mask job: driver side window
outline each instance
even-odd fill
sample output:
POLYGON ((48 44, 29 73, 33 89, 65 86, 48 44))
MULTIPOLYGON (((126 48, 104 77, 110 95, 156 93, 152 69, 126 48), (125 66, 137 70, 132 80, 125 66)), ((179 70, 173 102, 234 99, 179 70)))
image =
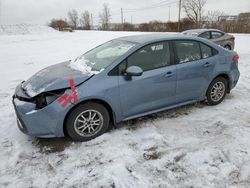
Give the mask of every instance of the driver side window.
MULTIPOLYGON (((143 71, 147 71, 163 67, 170 65, 171 62, 170 57, 170 50, 169 43, 167 42, 160 42, 152 44, 151 44, 144 47, 137 51, 129 57, 127 59, 127 66, 125 67, 136 66, 140 67, 143 71)), ((124 68, 123 64, 122 66, 121 64, 121 68, 124 68)))

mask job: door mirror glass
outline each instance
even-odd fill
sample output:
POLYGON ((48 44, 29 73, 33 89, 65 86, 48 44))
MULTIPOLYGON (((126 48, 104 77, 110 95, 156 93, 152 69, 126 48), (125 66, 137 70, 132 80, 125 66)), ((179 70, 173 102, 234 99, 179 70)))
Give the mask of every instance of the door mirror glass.
POLYGON ((124 74, 124 75, 129 76, 141 76, 143 73, 143 71, 140 67, 136 66, 131 66, 127 68, 124 74))

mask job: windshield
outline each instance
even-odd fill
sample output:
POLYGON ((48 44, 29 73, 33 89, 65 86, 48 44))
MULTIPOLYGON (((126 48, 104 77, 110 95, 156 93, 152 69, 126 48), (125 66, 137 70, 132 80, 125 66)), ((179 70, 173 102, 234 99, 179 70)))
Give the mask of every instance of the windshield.
POLYGON ((119 40, 114 40, 103 44, 84 54, 71 63, 71 67, 75 69, 77 69, 85 73, 92 73, 96 74, 104 69, 125 53, 134 46, 137 44, 132 42, 119 40))

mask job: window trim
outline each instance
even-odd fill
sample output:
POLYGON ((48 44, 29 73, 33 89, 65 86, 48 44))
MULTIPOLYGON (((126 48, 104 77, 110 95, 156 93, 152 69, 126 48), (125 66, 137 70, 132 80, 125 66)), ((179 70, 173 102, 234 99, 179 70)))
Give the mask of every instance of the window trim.
POLYGON ((213 48, 210 46, 202 42, 199 43, 201 53, 202 59, 207 59, 212 57, 218 54, 218 51, 213 48), (202 44, 208 47, 212 50, 212 56, 211 56, 204 58, 203 55, 201 45, 202 44))
POLYGON ((219 53, 218 50, 217 50, 211 46, 207 44, 204 42, 196 40, 190 39, 174 39, 176 40, 172 40, 173 50, 174 48, 175 63, 176 65, 180 64, 178 61, 178 56, 176 46, 175 41, 191 41, 198 42, 199 44, 200 53, 201 59, 196 60, 188 61, 184 63, 181 64, 186 64, 187 63, 201 60, 206 59, 213 57, 219 53), (203 58, 201 47, 200 43, 201 45, 201 43, 211 48, 212 50, 212 56, 205 58, 203 58))
MULTIPOLYGON (((170 51, 170 65, 157 68, 157 69, 170 66, 174 65, 178 65, 178 57, 176 48, 175 41, 194 41, 199 43, 199 44, 201 59, 198 60, 200 60, 207 59, 213 57, 219 53, 216 49, 204 42, 198 40, 188 39, 172 39, 170 40, 166 40, 149 43, 141 47, 132 53, 128 56, 121 60, 122 61, 113 68, 113 69, 108 72, 108 76, 123 76, 123 74, 119 74, 119 68, 120 64, 127 60, 129 57, 135 53, 140 50, 144 47, 148 45, 151 45, 157 43, 163 42, 167 42, 169 43, 170 51), (212 56, 205 58, 204 59, 202 53, 201 48, 200 42, 201 43, 205 45, 206 45, 212 49, 212 56)), ((190 61, 183 63, 183 64, 195 61, 199 61, 197 60, 192 60, 194 61, 190 61)), ((147 71, 157 70, 155 69, 151 69, 153 70, 149 70, 147 71)), ((145 72, 147 72, 146 70, 145 72)))
POLYGON ((175 48, 174 52, 175 56, 175 63, 176 65, 181 64, 185 64, 187 63, 196 61, 204 59, 202 57, 201 48, 199 42, 200 44, 200 41, 189 39, 175 39, 177 40, 173 40, 174 50, 175 48), (183 63, 179 63, 178 55, 176 45, 175 41, 176 42, 177 41, 186 41, 197 42, 199 46, 200 57, 202 58, 195 60, 191 60, 183 63))
POLYGON ((213 39, 217 39, 222 37, 226 34, 220 31, 218 31, 212 30, 214 31, 210 31, 210 38, 213 39), (221 36, 217 38, 212 38, 212 32, 216 32, 221 34, 221 36))
POLYGON ((137 52, 147 46, 155 44, 160 43, 168 42, 169 43, 170 57, 170 65, 168 65, 164 66, 149 70, 145 71, 142 72, 146 72, 156 70, 161 68, 170 66, 175 65, 175 56, 173 46, 172 40, 163 40, 161 41, 157 41, 149 43, 146 44, 141 47, 135 51, 133 52, 125 58, 121 60, 121 62, 117 65, 110 71, 109 70, 108 76, 124 76, 124 75, 119 73, 119 68, 120 64, 124 63, 125 60, 126 62, 126 68, 128 68, 127 66, 128 62, 127 62, 129 57, 130 57, 137 52))
POLYGON ((211 32, 210 31, 206 31, 201 33, 197 36, 204 39, 207 39, 200 36, 203 34, 206 33, 210 34, 209 35, 209 39, 206 40, 211 40, 211 32))

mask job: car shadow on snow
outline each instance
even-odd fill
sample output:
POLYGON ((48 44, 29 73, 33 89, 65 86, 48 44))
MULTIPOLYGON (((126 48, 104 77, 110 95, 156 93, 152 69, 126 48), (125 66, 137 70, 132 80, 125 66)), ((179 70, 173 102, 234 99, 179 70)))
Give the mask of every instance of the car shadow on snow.
POLYGON ((126 121, 118 124, 117 126, 118 128, 123 127, 125 127, 130 130, 136 129, 140 127, 145 123, 151 123, 158 120, 167 119, 165 118, 171 119, 189 115, 195 108, 202 108, 206 106, 204 103, 205 102, 198 102, 196 103, 187 105, 179 107, 164 111, 152 114, 142 117, 126 121))
MULTIPOLYGON (((125 128, 132 131, 137 129, 141 127, 146 123, 151 123, 155 121, 167 118, 177 118, 181 116, 185 116, 190 114, 194 108, 203 108, 205 105, 202 103, 198 102, 198 103, 187 105, 180 107, 156 113, 139 118, 134 119, 130 120, 117 124, 115 128, 125 128)), ((49 154, 50 153, 62 152, 63 151, 67 148, 73 143, 74 143, 70 138, 66 137, 64 138, 35 138, 32 143, 37 147, 39 148, 40 152, 49 154)), ((112 128, 110 131, 112 132, 112 128)))

